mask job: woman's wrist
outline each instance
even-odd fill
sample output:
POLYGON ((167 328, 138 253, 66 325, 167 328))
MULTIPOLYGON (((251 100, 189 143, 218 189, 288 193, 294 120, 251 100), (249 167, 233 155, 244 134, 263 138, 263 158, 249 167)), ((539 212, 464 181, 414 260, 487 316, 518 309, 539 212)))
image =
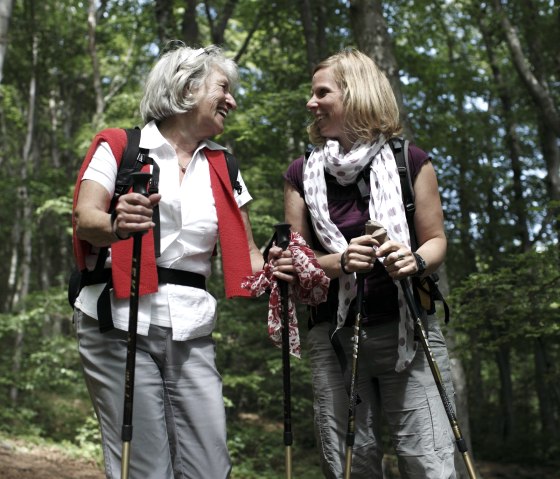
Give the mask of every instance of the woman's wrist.
POLYGON ((346 251, 343 251, 340 257, 340 268, 343 273, 349 275, 347 274, 351 274, 351 272, 346 269, 346 264, 345 255, 346 251))
POLYGON ((111 229, 114 236, 119 240, 126 240, 130 238, 130 235, 129 235, 125 237, 120 236, 118 232, 117 223, 116 225, 117 213, 115 209, 111 214, 111 229))

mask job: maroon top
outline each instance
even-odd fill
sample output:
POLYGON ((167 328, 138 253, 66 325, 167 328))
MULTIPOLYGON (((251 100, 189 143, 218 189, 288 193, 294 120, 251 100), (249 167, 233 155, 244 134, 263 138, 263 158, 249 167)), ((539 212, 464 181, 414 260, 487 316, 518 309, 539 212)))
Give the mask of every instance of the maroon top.
MULTIPOLYGON (((345 186, 340 185, 333 176, 325 172, 330 218, 344 236, 349 243, 353 237, 364 235, 365 223, 370 219, 369 212, 369 198, 362 198, 356 184, 345 186)), ((366 276, 364 284, 364 296, 365 310, 362 324, 365 325, 399 319, 397 288, 379 261, 376 261, 373 270, 366 276)), ((311 324, 324 321, 336 321, 338 289, 338 279, 333 279, 330 284, 328 300, 312 310, 311 324)), ((303 188, 303 166, 304 156, 292 161, 284 177, 300 194, 304 199, 303 188)), ((409 144, 409 158, 410 172, 413 183, 422 165, 432 159, 427 153, 413 144, 409 144)), ((314 233, 309 214, 308 222, 312 237, 312 247, 317 250, 326 252, 314 233)), ((353 301, 347 317, 347 325, 351 324, 356 314, 353 301)), ((369 187, 369 174, 365 179, 369 187)))

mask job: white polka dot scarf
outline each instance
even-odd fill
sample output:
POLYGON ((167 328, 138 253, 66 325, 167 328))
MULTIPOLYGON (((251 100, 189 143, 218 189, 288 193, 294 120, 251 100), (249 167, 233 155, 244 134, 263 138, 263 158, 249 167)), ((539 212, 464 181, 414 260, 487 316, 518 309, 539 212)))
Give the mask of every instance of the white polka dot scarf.
MULTIPOLYGON (((315 148, 309 157, 304 168, 303 182, 306 202, 310 213, 314 230, 323 247, 330 253, 343 253, 349 245, 330 217, 327 202, 325 170, 336 178, 339 184, 344 186, 354 183, 362 170, 370 165, 370 201, 369 206, 370 218, 381 223, 387 231, 388 237, 410 247, 410 237, 402 199, 399 175, 395 159, 391 149, 382 135, 377 142, 369 144, 355 144, 351 151, 345 154, 337 140, 328 140, 324 146, 315 148)), ((410 363, 418 346, 414 341, 414 330, 413 321, 407 309, 401 287, 397 282, 400 315, 397 371, 403 371, 410 363)), ((337 329, 344 325, 350 303, 356 295, 356 273, 347 275, 342 273, 339 279, 337 322, 337 329)))

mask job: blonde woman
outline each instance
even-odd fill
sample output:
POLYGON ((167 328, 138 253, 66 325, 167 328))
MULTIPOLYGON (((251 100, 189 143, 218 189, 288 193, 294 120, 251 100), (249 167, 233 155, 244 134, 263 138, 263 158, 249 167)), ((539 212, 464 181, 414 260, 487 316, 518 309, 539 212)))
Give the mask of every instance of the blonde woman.
MULTIPOLYGON (((292 162, 285 175, 285 219, 314 248, 320 264, 331 279, 328 301, 311 311, 307 348, 312 369, 316 434, 325 478, 343 478, 349 401, 340 359, 336 350, 342 351, 347 363, 351 365, 352 327, 356 313, 356 273, 364 274, 364 314, 360 349, 357 391, 360 401, 356 408, 355 443, 353 447, 352 478, 383 479, 381 421, 385 418, 403 478, 455 478, 453 436, 423 351, 415 340, 413 323, 407 311, 398 280, 410 276, 422 276, 434 272, 444 260, 446 249, 442 209, 435 172, 429 155, 415 145, 409 147, 410 167, 414 185, 416 211, 414 224, 419 246, 412 252, 395 159, 388 141, 400 133, 399 113, 395 97, 387 79, 371 59, 359 51, 349 49, 336 54, 317 65, 313 73, 311 95, 306 107, 313 117, 308 133, 315 147, 307 160, 300 158, 292 162), (365 234, 365 223, 371 219, 379 221, 387 230, 390 240, 381 245, 370 235, 365 234)), ((431 346, 441 369, 449 395, 453 397, 446 346, 435 317, 427 315, 426 321, 431 346)))

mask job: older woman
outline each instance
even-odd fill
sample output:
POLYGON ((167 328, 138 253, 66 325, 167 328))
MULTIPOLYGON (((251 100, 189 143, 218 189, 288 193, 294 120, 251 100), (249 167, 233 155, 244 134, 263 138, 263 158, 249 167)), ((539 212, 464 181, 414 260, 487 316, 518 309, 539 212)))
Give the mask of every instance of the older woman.
MULTIPOLYGON (((149 230, 143 251, 138 318, 138 330, 130 468, 131 477, 140 479, 191 478, 227 478, 231 468, 226 442, 226 429, 221 378, 215 366, 215 345, 211 336, 216 318, 216 301, 204 288, 211 271, 211 259, 219 236, 222 253, 227 296, 249 295, 240 286, 243 277, 261 269, 264 260, 253 239, 246 205, 251 199, 240 173, 237 178, 238 188, 233 192, 225 167, 224 148, 209 139, 223 131, 225 121, 237 105, 231 92, 237 80, 237 66, 215 46, 194 50, 181 44, 161 56, 148 76, 140 108, 145 124, 141 131, 140 147, 154 162, 144 170, 159 171, 159 192, 146 196, 132 192, 120 196, 111 215, 109 209, 115 188, 120 137, 112 130, 106 130, 96 137, 78 179, 74 212, 75 244, 78 264, 91 271, 100 251, 109 246, 105 268, 111 268, 110 308, 105 311, 99 304, 107 283, 84 286, 76 300, 74 318, 86 382, 101 428, 107 478, 120 478, 122 412, 129 309, 131 240, 125 241, 134 233, 149 230), (158 239, 151 233, 157 222, 159 229, 158 239), (153 243, 159 244, 160 255, 156 257, 153 243), (152 216, 155 207, 159 208, 159 220, 152 216)), ((279 277, 289 281, 291 277, 278 272, 279 277)))
MULTIPOLYGON (((355 50, 345 50, 321 62, 314 70, 310 99, 306 107, 314 117, 308 133, 315 147, 307 161, 301 158, 293 162, 285 175, 285 197, 286 219, 316 250, 319 262, 331 280, 328 300, 312 311, 308 348, 312 370, 316 431, 325 477, 343 478, 348 411, 348 396, 338 358, 330 338, 338 339, 349 365, 352 347, 352 324, 356 313, 356 273, 365 274, 364 309, 358 376, 358 394, 361 401, 356 408, 356 439, 353 449, 352 478, 382 478, 381 410, 385 414, 403 478, 454 478, 452 434, 425 356, 415 340, 413 323, 405 307, 398 280, 411 276, 426 275, 436 270, 444 260, 446 248, 442 211, 435 173, 428 154, 412 144, 409 149, 415 196, 414 225, 419 244, 417 251, 412 251, 395 159, 388 141, 400 131, 398 106, 388 80, 369 57, 355 50), (390 240, 381 245, 364 230, 369 219, 380 221, 387 230, 390 240)), ((450 396, 452 391, 446 347, 435 317, 429 316, 427 321, 432 349, 440 365, 450 396)))

